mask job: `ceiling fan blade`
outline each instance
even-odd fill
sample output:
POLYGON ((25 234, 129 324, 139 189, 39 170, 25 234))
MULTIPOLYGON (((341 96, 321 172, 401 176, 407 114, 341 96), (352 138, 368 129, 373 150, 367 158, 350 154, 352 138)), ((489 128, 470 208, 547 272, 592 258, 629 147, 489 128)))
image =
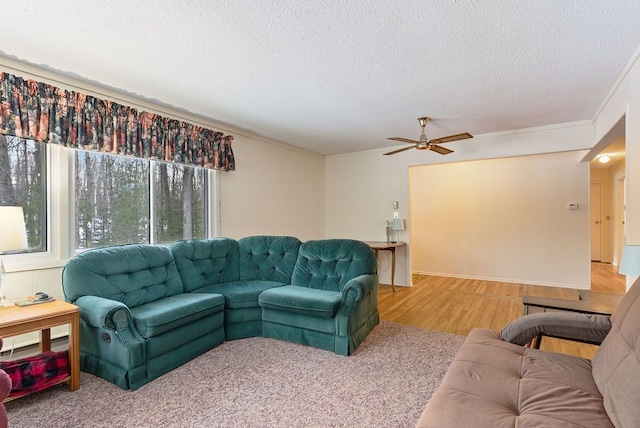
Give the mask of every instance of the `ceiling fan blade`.
POLYGON ((386 139, 403 142, 411 144, 419 144, 419 141, 417 141, 405 138, 397 137, 391 137, 386 139))
POLYGON ((447 148, 436 145, 430 143, 429 148, 431 150, 443 155, 449 154, 453 152, 453 150, 447 149, 447 148))
POLYGON ((468 133, 461 133, 463 134, 459 134, 438 138, 429 141, 429 143, 436 144, 440 144, 449 142, 454 141, 472 138, 474 136, 468 133))
POLYGON ((388 153, 384 153, 384 155, 391 155, 402 152, 408 150, 415 148, 413 147, 406 147, 401 149, 400 149, 389 152, 388 153))

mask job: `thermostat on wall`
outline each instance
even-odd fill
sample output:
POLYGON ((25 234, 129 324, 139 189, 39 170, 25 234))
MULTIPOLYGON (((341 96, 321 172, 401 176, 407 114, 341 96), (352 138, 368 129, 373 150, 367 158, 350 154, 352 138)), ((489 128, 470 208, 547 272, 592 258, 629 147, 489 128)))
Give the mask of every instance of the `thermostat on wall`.
POLYGON ((569 203, 568 205, 568 209, 571 210, 577 210, 579 205, 577 204, 579 203, 569 203))

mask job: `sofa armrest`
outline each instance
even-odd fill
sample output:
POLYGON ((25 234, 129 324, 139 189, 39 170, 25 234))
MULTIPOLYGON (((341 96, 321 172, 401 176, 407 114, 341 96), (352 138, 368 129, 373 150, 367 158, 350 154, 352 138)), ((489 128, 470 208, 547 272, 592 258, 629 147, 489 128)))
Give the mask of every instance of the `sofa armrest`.
MULTIPOLYGON (((80 315, 81 319, 90 325, 99 328, 116 329, 116 323, 113 316, 119 311, 129 312, 128 307, 121 302, 96 296, 82 296, 73 303, 80 308, 80 315)), ((123 317, 119 316, 118 319, 123 317)))
POLYGON ((545 336, 596 344, 600 344, 611 329, 610 317, 606 315, 587 314, 568 312, 547 312, 526 315, 512 322, 503 328, 500 335, 502 340, 520 345, 524 345, 538 337, 545 336))
POLYGON ((341 299, 344 304, 349 305, 355 304, 371 293, 374 286, 374 280, 373 275, 367 274, 363 274, 348 281, 342 289, 342 295, 341 299))
POLYGON ((80 316, 83 321, 94 327, 105 329, 114 330, 121 341, 125 343, 142 342, 145 340, 138 331, 134 323, 129 309, 124 303, 117 301, 96 296, 82 296, 74 302, 80 309, 80 316))

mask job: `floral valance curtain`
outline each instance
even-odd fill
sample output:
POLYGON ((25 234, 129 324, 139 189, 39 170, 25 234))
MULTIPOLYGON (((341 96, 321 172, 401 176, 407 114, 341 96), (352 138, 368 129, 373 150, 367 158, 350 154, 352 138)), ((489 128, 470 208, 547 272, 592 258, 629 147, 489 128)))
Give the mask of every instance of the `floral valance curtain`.
POLYGON ((13 136, 47 142, 73 148, 184 164, 228 171, 235 170, 235 161, 231 145, 233 137, 222 133, 148 112, 139 112, 133 108, 72 91, 67 91, 54 86, 32 80, 28 80, 6 73, 0 73, 0 133, 13 136))

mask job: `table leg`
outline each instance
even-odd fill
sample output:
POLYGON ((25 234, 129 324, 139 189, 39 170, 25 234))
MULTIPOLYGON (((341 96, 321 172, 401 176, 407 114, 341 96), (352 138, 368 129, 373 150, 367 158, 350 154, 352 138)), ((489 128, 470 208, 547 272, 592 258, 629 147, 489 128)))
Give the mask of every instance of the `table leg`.
POLYGON ((80 383, 80 360, 79 356, 80 348, 79 314, 79 312, 76 312, 71 315, 69 338, 69 365, 70 373, 69 390, 72 391, 79 389, 80 383))
POLYGON ((392 291, 395 292, 395 287, 394 282, 395 274, 396 258, 395 251, 395 247, 390 249, 392 257, 392 264, 391 279, 392 291))
POLYGON ((45 328, 40 331, 40 353, 44 353, 50 351, 51 349, 51 333, 50 328, 45 328))

